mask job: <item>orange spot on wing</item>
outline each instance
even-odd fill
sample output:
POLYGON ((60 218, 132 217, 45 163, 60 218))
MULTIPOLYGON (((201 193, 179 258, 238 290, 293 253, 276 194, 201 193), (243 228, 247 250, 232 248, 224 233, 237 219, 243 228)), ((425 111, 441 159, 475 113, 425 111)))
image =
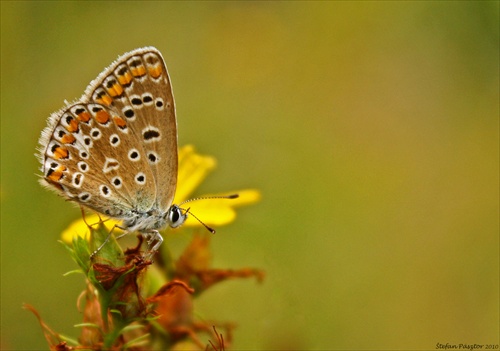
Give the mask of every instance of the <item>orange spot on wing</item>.
POLYGON ((64 159, 68 157, 69 153, 67 149, 61 147, 57 147, 54 152, 54 158, 59 159, 64 159))
POLYGON ((132 67, 131 72, 134 77, 141 77, 145 75, 146 74, 146 70, 144 66, 138 66, 140 67, 133 68, 132 67))
POLYGON ((78 131, 78 121, 72 118, 66 129, 70 132, 72 133, 78 131))
POLYGON ((65 166, 61 165, 54 170, 50 170, 47 176, 48 179, 54 182, 58 182, 63 176, 63 172, 67 170, 67 169, 65 166))
POLYGON ((112 87, 107 90, 111 97, 115 97, 120 95, 123 93, 123 89, 121 85, 117 83, 112 86, 112 87))
POLYGON ((157 66, 149 67, 149 74, 154 78, 158 78, 162 73, 162 69, 161 65, 155 65, 157 66))
POLYGON ((65 144, 71 144, 75 142, 76 140, 76 138, 71 134, 66 134, 61 138, 61 142, 65 144))
POLYGON ((96 119, 98 123, 104 124, 108 123, 110 119, 110 115, 104 110, 101 110, 97 112, 95 118, 96 119))
POLYGON ((115 123, 118 127, 124 129, 122 128, 126 127, 126 121, 120 117, 116 116, 114 117, 113 118, 113 119, 115 123))
POLYGON ((78 119, 83 122, 87 122, 91 119, 91 115, 88 112, 84 111, 86 112, 82 112, 79 114, 77 116, 78 119))
POLYGON ((112 104, 113 100, 109 95, 104 95, 99 99, 97 99, 97 103, 98 102, 104 105, 109 106, 112 104))
POLYGON ((117 77, 119 82, 121 85, 125 85, 129 84, 132 79, 130 72, 127 72, 122 75, 117 77))

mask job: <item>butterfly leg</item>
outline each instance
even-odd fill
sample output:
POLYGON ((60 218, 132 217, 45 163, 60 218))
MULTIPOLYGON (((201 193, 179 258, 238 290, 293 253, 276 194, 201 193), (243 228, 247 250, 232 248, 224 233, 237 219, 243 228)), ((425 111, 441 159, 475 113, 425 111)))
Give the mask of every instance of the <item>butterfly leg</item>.
POLYGON ((151 258, 156 252, 161 245, 163 241, 163 239, 160 233, 156 230, 153 230, 149 232, 145 232, 141 233, 147 241, 148 246, 147 247, 147 252, 146 257, 151 258))

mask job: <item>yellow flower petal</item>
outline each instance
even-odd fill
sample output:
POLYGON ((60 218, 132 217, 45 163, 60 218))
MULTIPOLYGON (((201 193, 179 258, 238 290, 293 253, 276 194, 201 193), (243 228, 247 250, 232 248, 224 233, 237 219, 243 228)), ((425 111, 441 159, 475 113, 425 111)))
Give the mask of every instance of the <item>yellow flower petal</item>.
MULTIPOLYGON (((63 231, 61 236, 63 241, 67 243, 71 243, 74 236, 80 236, 88 240, 90 236, 90 231, 86 223, 94 228, 97 228, 98 224, 103 220, 96 214, 85 215, 85 221, 81 218, 74 221, 63 231)), ((120 222, 109 218, 108 220, 104 220, 104 224, 107 229, 110 230, 117 224, 120 222)), ((123 232, 120 228, 115 228, 115 233, 121 233, 123 232)))
POLYGON ((185 200, 198 186, 206 177, 210 171, 214 169, 217 161, 212 157, 208 156, 203 156, 195 153, 193 146, 188 145, 179 149, 179 158, 177 186, 174 203, 179 203, 185 200))
POLYGON ((192 206, 189 211, 187 219, 183 226, 190 227, 199 227, 203 225, 195 218, 192 216, 195 216, 201 220, 202 222, 211 227, 213 226, 218 227, 225 225, 232 222, 236 217, 236 213, 234 209, 228 206, 220 207, 192 206))

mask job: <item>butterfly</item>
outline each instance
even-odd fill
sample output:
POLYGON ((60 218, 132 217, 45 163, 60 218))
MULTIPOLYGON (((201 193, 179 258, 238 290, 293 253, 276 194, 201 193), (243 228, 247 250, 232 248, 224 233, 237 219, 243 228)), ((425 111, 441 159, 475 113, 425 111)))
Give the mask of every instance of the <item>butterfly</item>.
POLYGON ((42 132, 39 141, 38 155, 43 175, 40 183, 71 201, 109 217, 121 220, 120 228, 127 233, 138 231, 147 239, 149 252, 156 252, 163 240, 158 231, 168 226, 176 228, 186 220, 188 211, 172 204, 176 190, 178 161, 177 148, 177 126, 174 100, 170 78, 162 54, 155 47, 144 47, 123 54, 91 82, 80 99, 63 107, 49 117, 47 126, 42 132))

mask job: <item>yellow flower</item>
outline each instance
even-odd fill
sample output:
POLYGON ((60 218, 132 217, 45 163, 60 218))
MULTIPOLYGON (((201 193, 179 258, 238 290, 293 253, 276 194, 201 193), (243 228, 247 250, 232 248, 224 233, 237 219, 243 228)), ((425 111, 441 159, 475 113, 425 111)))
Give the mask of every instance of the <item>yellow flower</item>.
MULTIPOLYGON (((186 207, 206 224, 210 226, 218 227, 232 222, 236 216, 235 208, 241 206, 249 205, 260 201, 260 192, 253 189, 247 189, 219 194, 204 195, 199 197, 203 197, 236 194, 240 196, 235 199, 210 199, 190 202, 186 207)), ((200 155, 196 153, 193 146, 188 145, 179 149, 179 157, 177 187, 174 203, 178 204, 186 200, 198 186, 216 166, 216 161, 213 157, 200 155)), ((71 243, 73 236, 77 235, 88 238, 90 232, 85 222, 92 226, 96 226, 100 222, 100 218, 105 219, 107 218, 96 214, 85 215, 85 221, 81 219, 76 220, 69 225, 62 233, 62 238, 64 242, 71 243)), ((202 226, 193 216, 189 216, 183 226, 202 226)), ((113 219, 109 219, 104 221, 105 226, 110 230, 121 222, 113 219)), ((115 227, 114 232, 115 235, 123 232, 119 229, 115 227)))

